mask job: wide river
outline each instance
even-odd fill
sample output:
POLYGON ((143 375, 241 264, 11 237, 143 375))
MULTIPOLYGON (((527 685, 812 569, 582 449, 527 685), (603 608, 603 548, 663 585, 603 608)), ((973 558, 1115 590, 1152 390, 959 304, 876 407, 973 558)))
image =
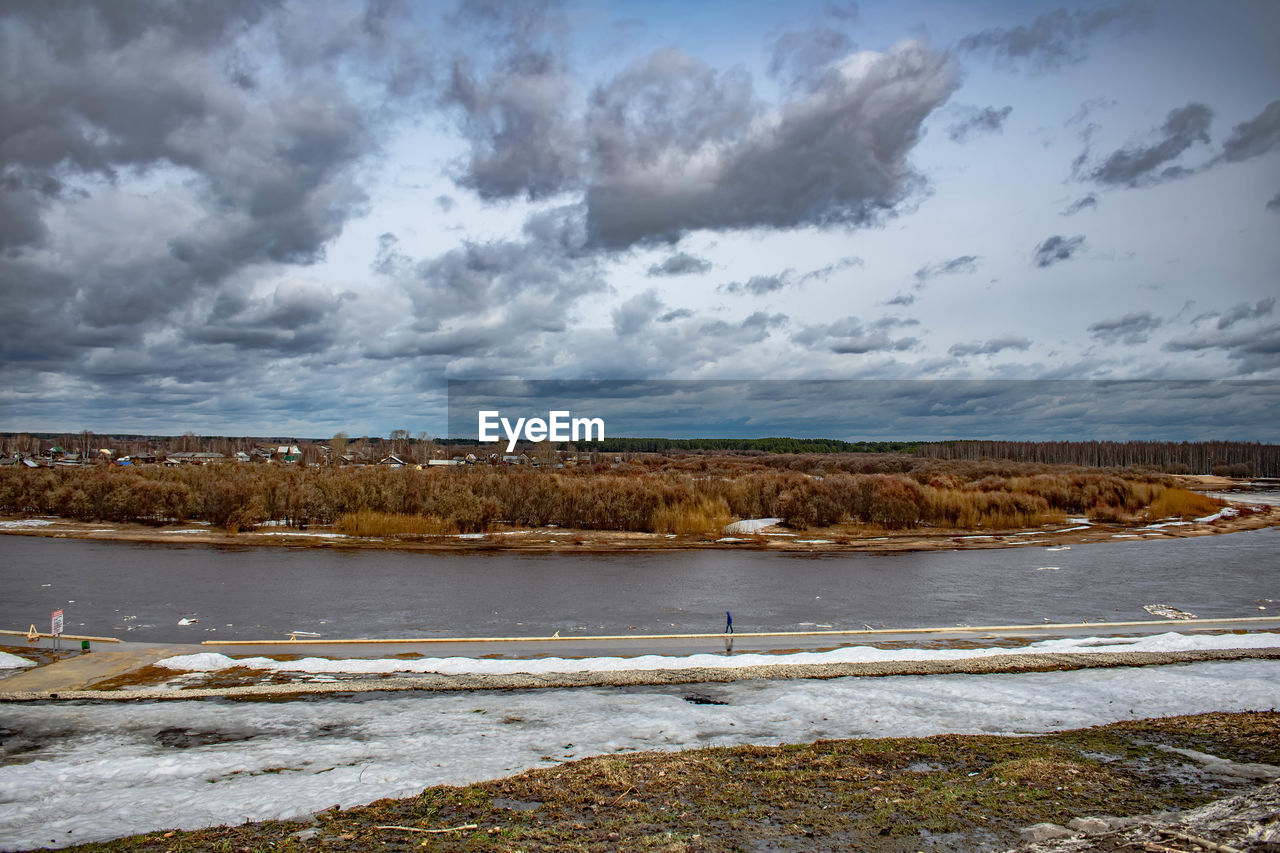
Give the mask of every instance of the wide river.
POLYGON ((742 550, 719 550, 600 554, 477 553, 439 554, 365 550, 146 545, 0 535, 0 628, 48 630, 51 610, 64 609, 67 633, 114 636, 135 641, 194 642, 211 639, 281 639, 292 631, 312 631, 327 637, 496 636, 718 632, 729 609, 738 631, 810 630, 815 628, 908 627, 1150 619, 1142 605, 1166 603, 1204 617, 1280 616, 1280 528, 1186 539, 1126 540, 1054 550, 1032 545, 1008 549, 879 554, 791 555, 742 550))

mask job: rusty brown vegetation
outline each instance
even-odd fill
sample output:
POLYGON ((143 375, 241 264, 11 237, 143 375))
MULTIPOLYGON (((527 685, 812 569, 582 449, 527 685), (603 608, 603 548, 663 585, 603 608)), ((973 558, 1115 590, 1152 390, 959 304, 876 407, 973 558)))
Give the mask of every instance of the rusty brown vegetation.
POLYGON ((453 469, 323 468, 232 464, 162 468, 13 469, 0 471, 0 512, 158 525, 198 520, 235 532, 270 522, 292 526, 329 525, 356 536, 434 535, 485 531, 497 525, 692 534, 713 533, 733 518, 779 517, 796 530, 848 523, 890 530, 930 527, 950 529, 1003 529, 1033 526, 1078 515, 1112 522, 1210 513, 1221 503, 1177 488, 1164 473, 1137 469, 1103 469, 1015 462, 939 460, 892 454, 731 456, 637 454, 621 464, 557 469, 479 466, 453 469))

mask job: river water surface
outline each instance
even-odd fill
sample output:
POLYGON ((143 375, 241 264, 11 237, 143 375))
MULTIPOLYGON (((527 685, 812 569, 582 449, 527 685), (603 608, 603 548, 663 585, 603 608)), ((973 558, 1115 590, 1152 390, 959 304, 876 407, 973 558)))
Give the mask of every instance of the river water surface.
POLYGON ((0 536, 0 628, 23 630, 33 623, 47 632, 51 610, 63 608, 68 632, 155 642, 198 642, 211 639, 280 639, 293 631, 313 631, 325 637, 512 636, 718 632, 729 609, 738 632, 901 627, 1151 619, 1142 605, 1166 603, 1206 618, 1280 615, 1280 528, 1197 538, 1087 544, 1060 551, 1037 546, 990 550, 805 555, 731 550, 590 554, 483 553, 439 554, 366 550, 180 546, 96 542, 8 535, 0 536))

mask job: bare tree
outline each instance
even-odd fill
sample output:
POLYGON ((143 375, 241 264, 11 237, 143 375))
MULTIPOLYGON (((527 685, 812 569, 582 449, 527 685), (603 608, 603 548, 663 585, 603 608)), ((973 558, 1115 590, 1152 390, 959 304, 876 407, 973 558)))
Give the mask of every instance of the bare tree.
POLYGON ((329 460, 330 464, 341 464, 341 457, 346 454, 348 442, 348 436, 345 432, 339 431, 332 438, 330 442, 330 453, 329 460))

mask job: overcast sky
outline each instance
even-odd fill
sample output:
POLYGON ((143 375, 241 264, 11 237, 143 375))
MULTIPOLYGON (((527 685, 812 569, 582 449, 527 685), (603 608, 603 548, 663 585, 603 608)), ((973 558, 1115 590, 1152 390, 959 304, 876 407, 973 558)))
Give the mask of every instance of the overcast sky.
POLYGON ((581 379, 1280 379, 1280 3, 805 2, 507 3, 8 0, 0 10, 0 430, 327 435, 445 432, 447 378, 581 379))

